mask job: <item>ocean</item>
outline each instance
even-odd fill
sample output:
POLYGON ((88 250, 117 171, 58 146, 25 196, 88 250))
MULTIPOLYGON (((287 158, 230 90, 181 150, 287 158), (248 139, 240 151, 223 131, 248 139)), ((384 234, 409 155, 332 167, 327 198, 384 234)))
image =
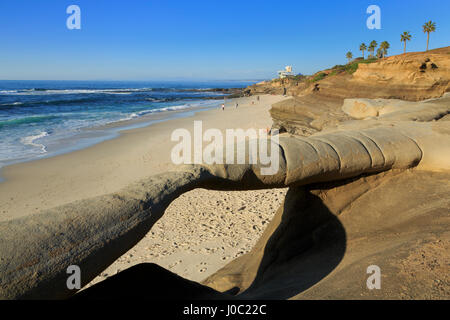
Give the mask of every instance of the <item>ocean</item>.
POLYGON ((217 88, 243 88, 254 82, 226 81, 194 82, 175 82, 59 81, 0 81, 0 167, 10 164, 42 158, 87 147, 116 136, 120 130, 138 126, 143 126, 175 116, 185 116, 199 110, 219 107, 225 94, 210 90, 217 88), (158 113, 158 120, 141 121, 137 123, 129 120, 141 118, 158 113))

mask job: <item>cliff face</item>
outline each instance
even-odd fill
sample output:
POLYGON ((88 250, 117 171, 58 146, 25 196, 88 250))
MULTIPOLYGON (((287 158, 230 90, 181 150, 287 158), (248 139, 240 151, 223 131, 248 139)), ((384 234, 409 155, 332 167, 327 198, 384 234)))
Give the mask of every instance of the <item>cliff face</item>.
POLYGON ((439 97, 450 90, 450 47, 447 47, 423 53, 411 53, 404 55, 390 57, 371 64, 360 64, 349 83, 361 88, 368 87, 369 98, 397 98, 405 100, 416 101, 432 98, 439 97), (372 91, 369 87, 373 87, 372 91))
POLYGON ((325 127, 349 119, 341 110, 344 100, 349 98, 390 99, 400 99, 408 101, 419 101, 427 99, 440 97, 445 93, 450 91, 450 46, 426 52, 410 53, 385 58, 373 63, 365 64, 361 63, 353 74, 345 72, 333 72, 333 69, 323 71, 323 80, 314 81, 321 78, 314 76, 307 79, 279 79, 257 84, 249 88, 253 94, 267 93, 272 94, 282 94, 285 87, 287 95, 293 96, 292 99, 273 105, 271 112, 274 122, 274 127, 294 134, 307 135, 321 130, 325 127))
POLYGON ((271 81, 263 81, 248 87, 247 90, 250 94, 254 95, 263 94, 276 94, 280 95, 284 93, 284 88, 286 88, 287 94, 295 96, 299 95, 311 85, 303 80, 305 79, 299 80, 285 78, 287 79, 275 79, 271 81))

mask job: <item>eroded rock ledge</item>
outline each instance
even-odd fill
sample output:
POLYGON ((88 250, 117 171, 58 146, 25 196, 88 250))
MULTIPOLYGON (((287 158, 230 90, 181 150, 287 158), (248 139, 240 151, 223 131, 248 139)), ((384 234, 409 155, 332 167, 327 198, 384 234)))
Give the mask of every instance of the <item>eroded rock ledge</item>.
POLYGON ((359 64, 357 70, 352 75, 344 72, 333 75, 333 69, 323 71, 324 74, 329 74, 324 79, 316 81, 308 80, 290 80, 265 82, 249 87, 253 94, 268 93, 276 93, 281 94, 285 87, 288 95, 293 97, 291 101, 284 101, 274 104, 270 112, 274 122, 274 128, 281 129, 294 134, 306 136, 342 122, 349 120, 349 116, 341 109, 345 99, 400 99, 405 101, 430 103, 424 100, 442 97, 445 93, 450 92, 450 46, 430 51, 410 53, 384 58, 376 62, 368 64, 359 64))

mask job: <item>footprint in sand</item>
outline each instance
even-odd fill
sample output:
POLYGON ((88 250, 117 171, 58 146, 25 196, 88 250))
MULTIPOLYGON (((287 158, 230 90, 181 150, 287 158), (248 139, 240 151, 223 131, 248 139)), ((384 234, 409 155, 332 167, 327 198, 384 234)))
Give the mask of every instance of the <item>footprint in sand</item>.
POLYGON ((169 265, 168 268, 171 269, 177 265, 183 262, 181 261, 183 260, 179 260, 169 265))

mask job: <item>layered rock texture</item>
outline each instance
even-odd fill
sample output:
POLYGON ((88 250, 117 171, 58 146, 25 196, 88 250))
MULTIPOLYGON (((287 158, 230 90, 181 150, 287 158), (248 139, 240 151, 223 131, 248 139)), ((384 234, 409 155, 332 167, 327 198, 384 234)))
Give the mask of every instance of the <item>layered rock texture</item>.
POLYGON ((287 79, 261 83, 250 87, 253 94, 266 93, 274 93, 281 94, 285 87, 288 94, 293 96, 293 101, 284 101, 274 105, 271 111, 275 127, 295 134, 306 135, 322 130, 326 126, 349 119, 342 111, 341 107, 345 98, 398 99, 409 101, 422 101, 428 99, 440 97, 450 90, 450 46, 426 52, 411 53, 385 58, 369 64, 360 63, 352 75, 344 71, 336 74, 331 69, 320 72, 327 75, 321 80, 315 81, 316 77, 306 78, 301 80, 287 79))
MULTIPOLYGON (((39 214, 0 223, 0 297, 8 299, 51 299, 72 297, 76 292, 67 288, 67 266, 78 265, 82 271, 82 285, 86 284, 143 238, 175 198, 191 189, 242 190, 290 187, 286 199, 252 251, 231 262, 200 284, 182 278, 152 264, 144 264, 128 269, 74 296, 79 299, 124 298, 136 297, 153 299, 172 298, 227 299, 365 299, 450 299, 450 293, 450 122, 450 96, 434 98, 448 91, 448 77, 439 73, 424 77, 420 72, 409 82, 416 83, 406 101, 386 98, 406 98, 393 95, 411 75, 391 75, 385 71, 374 80, 373 91, 367 96, 353 95, 354 90, 322 81, 318 90, 274 105, 272 112, 279 126, 289 132, 278 135, 278 144, 271 140, 271 152, 277 152, 278 172, 268 175, 262 174, 267 166, 261 158, 253 164, 187 166, 175 171, 147 178, 113 194, 92 198, 44 211, 39 214), (381 271, 381 289, 368 290, 367 284, 367 267, 377 265, 381 271), (383 80, 398 83, 397 89, 381 90, 383 80)), ((369 74, 379 74, 388 63, 408 71, 420 55, 411 54, 401 57, 392 57, 357 71, 347 82, 369 87, 369 74)), ((424 72, 448 72, 448 66, 434 56, 442 55, 437 51, 426 53, 439 69, 424 72)))

